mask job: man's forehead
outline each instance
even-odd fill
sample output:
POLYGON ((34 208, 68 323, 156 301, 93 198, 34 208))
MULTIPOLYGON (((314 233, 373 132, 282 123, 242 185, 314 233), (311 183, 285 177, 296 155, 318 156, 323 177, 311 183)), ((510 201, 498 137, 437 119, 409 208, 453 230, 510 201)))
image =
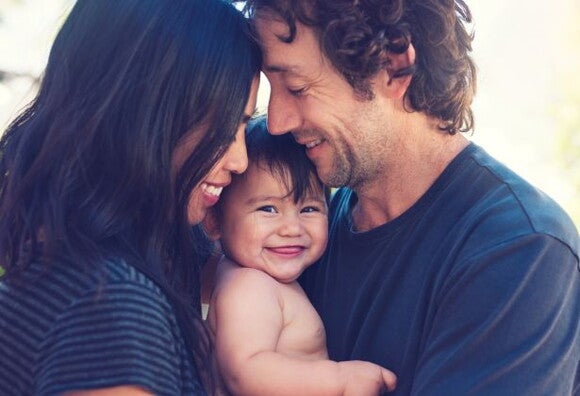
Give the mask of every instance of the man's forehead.
POLYGON ((282 38, 289 37, 290 33, 290 28, 287 22, 283 20, 280 16, 272 11, 263 11, 256 14, 253 20, 254 25, 258 34, 258 37, 261 42, 273 40, 282 41, 282 38))
POLYGON ((307 60, 311 61, 321 55, 319 44, 315 36, 310 28, 298 23, 296 27, 297 31, 293 41, 287 43, 282 38, 289 36, 289 28, 287 24, 278 17, 274 19, 264 19, 256 20, 257 29, 263 54, 263 71, 267 73, 279 73, 300 74, 302 71, 301 63, 307 60))

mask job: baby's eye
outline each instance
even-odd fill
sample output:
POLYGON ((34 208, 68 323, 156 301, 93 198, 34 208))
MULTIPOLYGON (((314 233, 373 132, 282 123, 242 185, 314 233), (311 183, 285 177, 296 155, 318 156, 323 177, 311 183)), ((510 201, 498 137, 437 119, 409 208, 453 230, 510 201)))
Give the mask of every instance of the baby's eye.
POLYGON ((319 208, 315 206, 307 206, 301 209, 301 213, 306 213, 319 212, 321 211, 320 208, 319 208))
POLYGON ((265 205, 258 208, 257 211, 261 211, 269 213, 277 213, 277 211, 275 207, 271 205, 265 205))

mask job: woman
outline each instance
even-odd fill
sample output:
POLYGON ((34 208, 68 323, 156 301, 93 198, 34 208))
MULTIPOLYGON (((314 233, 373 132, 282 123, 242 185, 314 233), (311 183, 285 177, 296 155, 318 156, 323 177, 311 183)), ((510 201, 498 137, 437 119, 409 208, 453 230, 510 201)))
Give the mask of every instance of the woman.
POLYGON ((243 129, 255 105, 260 54, 246 31, 246 20, 236 9, 220 0, 78 0, 55 40, 38 95, 2 136, 0 152, 0 264, 6 271, 0 285, 0 394, 89 394, 93 395, 194 394, 215 393, 217 380, 211 368, 211 345, 199 313, 199 269, 206 256, 206 244, 195 226, 203 219, 208 208, 217 202, 221 188, 229 183, 231 174, 243 172, 247 165, 243 129))

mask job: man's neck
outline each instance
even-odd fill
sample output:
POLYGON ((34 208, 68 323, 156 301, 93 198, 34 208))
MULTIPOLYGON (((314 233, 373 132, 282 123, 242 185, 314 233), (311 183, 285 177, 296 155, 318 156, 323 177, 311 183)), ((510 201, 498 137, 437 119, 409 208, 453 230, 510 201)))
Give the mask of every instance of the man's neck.
POLYGON ((367 183, 353 188, 357 194, 358 200, 351 213, 353 224, 357 231, 366 231, 386 223, 400 216, 418 201, 434 183, 449 164, 470 142, 461 134, 451 135, 441 132, 432 133, 424 131, 423 137, 416 139, 406 139, 401 145, 396 158, 388 158, 388 164, 383 171, 367 183))

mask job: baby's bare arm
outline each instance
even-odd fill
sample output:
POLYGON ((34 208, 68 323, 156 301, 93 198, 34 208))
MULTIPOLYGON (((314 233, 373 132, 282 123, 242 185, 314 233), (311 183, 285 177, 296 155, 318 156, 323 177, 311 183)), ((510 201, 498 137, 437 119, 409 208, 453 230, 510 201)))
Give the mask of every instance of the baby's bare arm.
POLYGON ((340 367, 341 375, 344 379, 344 385, 343 392, 338 394, 349 396, 356 396, 375 395, 384 390, 391 391, 395 389, 396 385, 396 376, 390 371, 378 365, 365 361, 344 361, 335 363, 340 367))
POLYGON ((326 360, 315 360, 286 355, 277 348, 281 335, 290 324, 284 316, 285 302, 280 291, 278 283, 267 275, 255 270, 244 268, 228 274, 228 279, 220 283, 212 301, 212 325, 216 338, 216 347, 217 359, 224 378, 231 392, 237 395, 345 395, 349 396, 376 395, 383 389, 394 389, 396 379, 392 373, 372 363, 359 361, 337 362, 326 360))

